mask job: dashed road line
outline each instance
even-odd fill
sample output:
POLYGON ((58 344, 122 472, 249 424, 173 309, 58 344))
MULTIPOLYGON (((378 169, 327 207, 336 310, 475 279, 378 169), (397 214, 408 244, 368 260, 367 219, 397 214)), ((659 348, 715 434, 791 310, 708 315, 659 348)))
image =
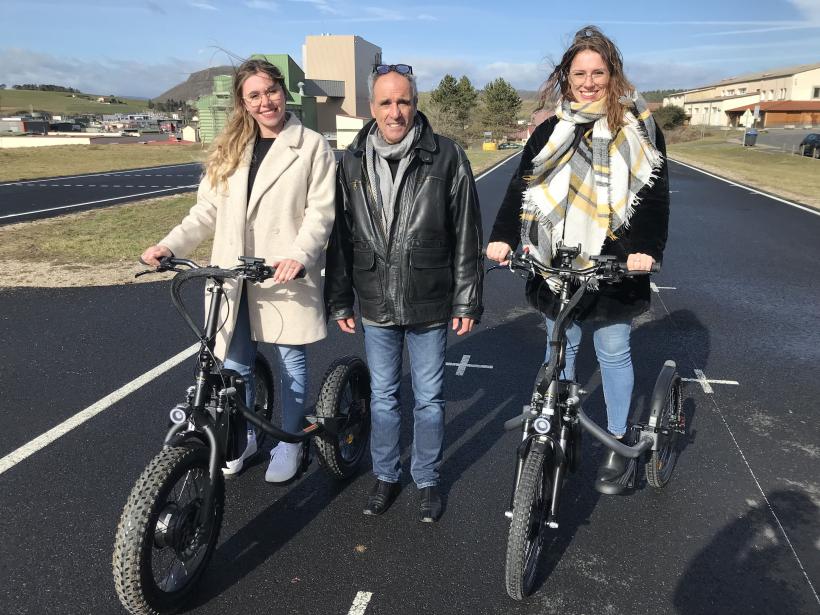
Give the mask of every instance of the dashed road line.
POLYGON ((372 596, 372 592, 358 591, 355 597, 352 605, 347 615, 363 615, 367 607, 372 596))
MULTIPOLYGON (((0 220, 16 218, 41 213, 70 209, 85 206, 131 198, 163 193, 172 190, 181 190, 191 188, 197 188, 196 184, 192 185, 185 185, 142 193, 123 195, 115 197, 56 207, 11 214, 0 216, 0 220)), ((137 186, 141 188, 145 186, 137 186)))
POLYGON ((467 368, 474 368, 493 369, 493 365, 471 364, 469 362, 471 355, 463 355, 461 361, 458 363, 446 362, 445 365, 450 366, 456 366, 457 368, 455 375, 458 376, 463 376, 467 368))
MULTIPOLYGON (((83 175, 68 176, 56 178, 47 178, 32 180, 28 180, 4 183, 0 183, 0 187, 22 185, 46 182, 57 180, 61 181, 70 179, 127 174, 131 174, 135 171, 148 171, 156 169, 156 167, 147 167, 149 168, 134 169, 111 172, 104 173, 82 174, 83 175)), ((168 165, 161 168, 173 168, 189 166, 195 164, 199 165, 201 163, 184 163, 180 164, 168 165)), ((180 175, 187 177, 200 177, 199 173, 189 175, 180 175)))

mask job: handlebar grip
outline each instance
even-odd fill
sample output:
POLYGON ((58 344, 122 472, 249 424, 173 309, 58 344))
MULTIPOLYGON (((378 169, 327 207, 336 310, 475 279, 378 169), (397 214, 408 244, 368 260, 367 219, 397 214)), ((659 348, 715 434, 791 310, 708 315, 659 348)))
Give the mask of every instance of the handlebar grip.
POLYGON ((653 273, 657 273, 661 270, 661 266, 660 262, 656 261, 651 266, 649 271, 642 271, 632 270, 628 269, 627 262, 625 261, 619 261, 617 264, 618 268, 622 270, 625 274, 630 275, 640 275, 653 273))

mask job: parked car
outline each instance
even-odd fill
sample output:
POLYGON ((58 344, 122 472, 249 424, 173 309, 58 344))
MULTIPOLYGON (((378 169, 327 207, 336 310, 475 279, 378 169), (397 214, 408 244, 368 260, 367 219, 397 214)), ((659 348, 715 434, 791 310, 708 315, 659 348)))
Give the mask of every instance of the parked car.
POLYGON ((801 150, 804 156, 820 158, 820 133, 810 133, 804 137, 800 144, 801 150))
POLYGON ((498 144, 498 149, 514 149, 522 147, 522 145, 516 142, 506 142, 498 144))

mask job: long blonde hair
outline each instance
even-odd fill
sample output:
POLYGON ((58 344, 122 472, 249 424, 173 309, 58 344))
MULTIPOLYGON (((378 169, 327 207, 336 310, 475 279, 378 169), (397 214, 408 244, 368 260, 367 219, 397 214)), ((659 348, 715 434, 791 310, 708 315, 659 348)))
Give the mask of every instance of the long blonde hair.
POLYGON ((636 90, 624 73, 622 56, 614 42, 602 33, 600 29, 593 25, 589 25, 582 28, 576 33, 572 42, 541 88, 538 110, 550 104, 554 104, 560 98, 570 100, 571 94, 569 79, 569 72, 572 61, 579 52, 586 50, 594 51, 602 57, 610 74, 606 94, 607 123, 612 135, 624 125, 624 107, 619 100, 622 96, 629 96, 636 90))
POLYGON ((214 141, 205 164, 206 175, 209 182, 215 189, 227 185, 227 180, 239 164, 248 143, 256 138, 259 129, 256 122, 247 110, 243 100, 242 93, 244 82, 250 77, 258 73, 263 73, 279 84, 286 91, 284 78, 280 70, 274 65, 264 59, 250 59, 242 63, 236 70, 233 80, 233 107, 225 127, 214 141))

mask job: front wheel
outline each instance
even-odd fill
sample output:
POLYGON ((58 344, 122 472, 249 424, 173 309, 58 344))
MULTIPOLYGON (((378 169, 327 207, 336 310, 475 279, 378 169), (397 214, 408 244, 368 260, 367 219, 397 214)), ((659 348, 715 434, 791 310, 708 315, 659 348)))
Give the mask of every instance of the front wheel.
POLYGON ((662 488, 671 480, 679 453, 679 437, 685 430, 685 420, 682 410, 681 380, 675 369, 675 363, 668 361, 659 375, 653 392, 649 426, 655 428, 658 441, 657 450, 653 450, 645 468, 645 473, 648 484, 656 488, 662 488))
MULTIPOLYGON (((274 401, 274 385, 272 369, 269 362, 265 356, 259 352, 257 352, 254 365, 254 384, 255 392, 254 411, 260 419, 267 423, 271 423, 274 401)), ((261 429, 254 427, 259 448, 261 449, 261 442, 265 434, 261 429)))
POLYGON ((546 520, 551 494, 551 483, 549 469, 545 467, 545 454, 532 448, 527 454, 513 502, 513 514, 508 539, 505 570, 506 590, 512 599, 521 600, 531 592, 546 530, 546 520))
POLYGON ((180 608, 193 590, 206 567, 215 548, 221 525, 224 506, 224 485, 222 473, 217 471, 212 485, 209 476, 209 450, 201 446, 165 447, 149 464, 137 480, 126 503, 117 529, 113 557, 113 573, 116 591, 121 602, 129 613, 152 615, 172 612, 180 608), (207 492, 213 488, 210 510, 203 511, 207 492))
POLYGON ((324 376, 316 407, 316 417, 335 419, 339 419, 337 432, 324 431, 315 440, 320 462, 331 475, 338 479, 346 479, 353 475, 366 450, 370 431, 370 382, 367 367, 359 357, 347 356, 333 362, 324 376))

